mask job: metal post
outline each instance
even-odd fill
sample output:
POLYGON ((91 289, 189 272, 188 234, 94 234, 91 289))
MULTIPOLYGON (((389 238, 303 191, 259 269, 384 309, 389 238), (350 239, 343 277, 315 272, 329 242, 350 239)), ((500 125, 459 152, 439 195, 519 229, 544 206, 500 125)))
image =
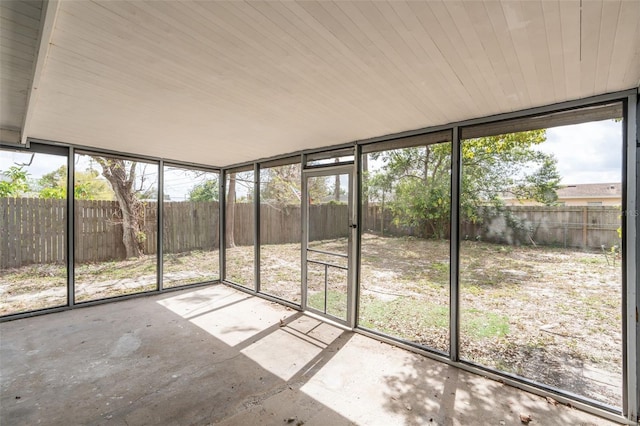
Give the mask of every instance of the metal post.
POLYGON ((328 281, 328 266, 326 263, 324 266, 325 271, 324 288, 324 309, 323 311, 326 315, 327 311, 327 301, 328 281))
POLYGON ((75 217, 75 194, 74 189, 75 167, 75 156, 74 147, 69 147, 67 154, 67 219, 66 223, 67 231, 66 246, 67 252, 67 305, 72 308, 75 303, 75 255, 74 251, 75 247, 75 225, 74 221, 75 217))
POLYGON ((301 240, 301 284, 301 309, 306 311, 307 305, 307 260, 308 238, 308 206, 307 179, 304 170, 306 162, 306 155, 301 153, 301 240))
POLYGON ((355 175, 354 184, 352 189, 353 195, 352 194, 353 205, 355 209, 354 219, 355 229, 355 237, 353 243, 353 248, 350 254, 350 258, 353 281, 352 283, 353 289, 350 293, 352 300, 349 304, 348 315, 349 327, 356 328, 359 318, 360 271, 361 247, 361 235, 364 221, 362 208, 363 204, 362 199, 362 146, 356 145, 354 153, 354 171, 355 175))
POLYGON ((164 200, 164 161, 160 160, 158 164, 159 169, 158 174, 158 191, 157 214, 157 238, 156 242, 157 248, 157 290, 162 292, 163 288, 163 244, 164 238, 163 234, 164 224, 163 220, 164 200))
POLYGON ((460 223, 459 211, 460 201, 461 163, 461 153, 460 130, 458 126, 453 128, 451 151, 451 182, 450 215, 450 359, 456 363, 459 359, 459 321, 460 317, 459 306, 459 267, 460 245, 459 231, 460 223))
POLYGON ((260 279, 261 281, 260 272, 260 165, 256 162, 254 165, 254 288, 255 292, 260 292, 260 279))
POLYGON ((222 170, 221 169, 219 177, 219 250, 219 271, 220 281, 224 281, 226 278, 226 266, 225 264, 226 260, 225 256, 226 242, 225 216, 226 206, 226 171, 222 170))
POLYGON ((640 152, 637 132, 640 121, 640 113, 638 109, 638 96, 634 94, 627 97, 624 120, 625 126, 624 132, 625 138, 624 143, 625 149, 623 157, 626 161, 626 174, 623 178, 623 195, 625 203, 625 212, 622 225, 625 239, 623 241, 623 314, 623 412, 627 418, 633 421, 638 421, 640 404, 640 372, 638 368, 638 358, 640 354, 640 328, 638 320, 638 311, 640 304, 640 296, 637 269, 640 252, 639 244, 637 238, 638 220, 638 190, 640 186, 640 177, 637 172, 640 162, 640 152))

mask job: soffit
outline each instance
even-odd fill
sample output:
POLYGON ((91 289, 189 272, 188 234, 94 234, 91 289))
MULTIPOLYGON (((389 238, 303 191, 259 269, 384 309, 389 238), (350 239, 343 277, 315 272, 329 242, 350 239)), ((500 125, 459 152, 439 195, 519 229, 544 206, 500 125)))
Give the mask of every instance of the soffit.
POLYGON ((414 129, 539 106, 637 87, 640 80, 640 2, 630 1, 559 1, 495 2, 430 1, 424 2, 221 2, 61 1, 27 136, 156 157, 221 166, 414 129))

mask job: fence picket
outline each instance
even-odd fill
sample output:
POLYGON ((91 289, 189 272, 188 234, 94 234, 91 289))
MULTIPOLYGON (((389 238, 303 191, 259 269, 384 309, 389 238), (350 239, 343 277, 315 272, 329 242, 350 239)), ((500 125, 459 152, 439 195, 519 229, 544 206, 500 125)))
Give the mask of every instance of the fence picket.
MULTIPOLYGON (((0 243, 0 268, 17 267, 34 263, 64 262, 65 257, 65 225, 66 201, 29 198, 0 198, 0 223, 2 239, 0 243)), ((603 245, 608 248, 619 243, 617 229, 621 223, 619 207, 571 207, 517 206, 506 208, 510 213, 531 228, 531 236, 536 244, 599 248, 603 245)), ((122 239, 122 225, 117 201, 77 200, 75 212, 75 255, 78 262, 85 262, 124 259, 126 254, 122 239)), ((168 254, 199 250, 218 249, 219 213, 218 202, 182 202, 166 201, 164 205, 164 252, 168 254)), ((261 204, 261 244, 298 243, 301 237, 301 211, 299 206, 276 206, 261 204)), ((344 238, 347 227, 346 205, 333 204, 309 205, 310 217, 315 220, 310 229, 310 239, 344 238)), ((363 222, 363 231, 390 236, 420 235, 421 229, 396 225, 388 209, 383 210, 380 205, 369 204, 363 222)), ((235 243, 240 246, 253 244, 253 203, 236 203, 234 225, 235 243)), ((148 202, 145 206, 145 254, 157 253, 157 202, 148 202)), ((461 223, 460 236, 470 238, 481 236, 484 241, 500 242, 504 235, 488 235, 488 223, 461 223)))

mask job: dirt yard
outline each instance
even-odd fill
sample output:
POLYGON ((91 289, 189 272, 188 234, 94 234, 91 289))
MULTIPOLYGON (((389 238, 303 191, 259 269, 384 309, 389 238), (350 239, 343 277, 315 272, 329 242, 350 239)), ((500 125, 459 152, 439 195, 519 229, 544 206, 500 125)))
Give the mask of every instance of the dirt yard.
MULTIPOLYGON (((521 376, 617 406, 621 398, 621 262, 599 253, 543 247, 516 247, 464 241, 461 246, 460 273, 460 306, 461 356, 464 360, 521 376)), ((448 352, 449 304, 449 242, 406 238, 386 238, 365 234, 362 243, 362 257, 359 325, 442 352, 448 352)), ((57 265, 36 265, 3 271, 0 280, 0 315, 66 304, 66 270, 57 265)), ((136 260, 80 265, 76 270, 76 294, 79 301, 88 300, 155 289, 156 257, 148 256, 136 260)), ((300 244, 275 245, 261 248, 261 291, 296 303, 300 303, 300 244)), ((165 286, 172 286, 217 279, 218 251, 167 256, 164 266, 165 286)), ((227 252, 228 276, 240 284, 252 286, 253 252, 252 247, 237 247, 227 252)), ((329 279, 328 312, 341 313, 344 302, 341 274, 333 274, 329 279)), ((310 272, 310 305, 322 309, 322 286, 314 286, 313 281, 322 282, 322 270, 310 272)), ((326 242, 325 249, 342 245, 342 240, 326 242)))

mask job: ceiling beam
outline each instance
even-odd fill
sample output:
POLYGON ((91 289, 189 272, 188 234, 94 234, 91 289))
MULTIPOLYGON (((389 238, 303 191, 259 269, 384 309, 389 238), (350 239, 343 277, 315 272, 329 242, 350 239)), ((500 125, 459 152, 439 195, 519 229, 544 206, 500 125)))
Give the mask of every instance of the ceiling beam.
POLYGON ((38 88, 48 57, 50 45, 59 7, 59 0, 44 0, 41 17, 40 28, 39 46, 36 55, 34 67, 26 105, 20 141, 22 144, 26 144, 30 126, 36 106, 38 98, 38 88))

